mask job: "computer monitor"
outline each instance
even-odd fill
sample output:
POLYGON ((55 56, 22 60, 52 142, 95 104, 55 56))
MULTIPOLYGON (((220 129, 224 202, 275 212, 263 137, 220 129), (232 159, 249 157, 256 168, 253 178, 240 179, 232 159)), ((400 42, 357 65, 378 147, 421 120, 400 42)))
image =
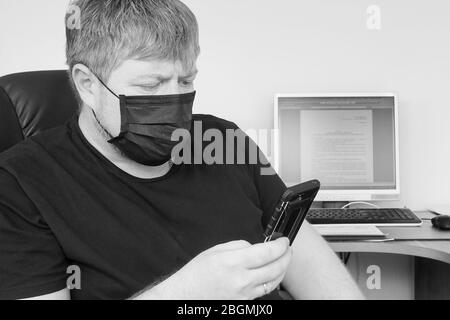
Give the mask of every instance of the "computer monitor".
POLYGON ((275 98, 275 128, 277 133, 274 145, 274 167, 287 186, 291 186, 300 182, 315 179, 320 180, 323 185, 315 201, 355 201, 398 200, 400 192, 399 177, 398 112, 397 96, 392 93, 359 93, 329 94, 278 94, 275 98))

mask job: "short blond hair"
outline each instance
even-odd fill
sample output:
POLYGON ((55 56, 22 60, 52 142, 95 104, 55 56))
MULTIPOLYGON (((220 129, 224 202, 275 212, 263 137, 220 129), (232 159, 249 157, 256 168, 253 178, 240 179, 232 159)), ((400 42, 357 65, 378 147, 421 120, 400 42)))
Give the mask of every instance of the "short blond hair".
POLYGON ((179 0, 73 0, 70 4, 66 19, 66 54, 69 71, 78 63, 84 64, 105 81, 108 80, 113 70, 119 66, 125 59, 135 59, 139 60, 156 59, 167 61, 180 61, 189 67, 194 64, 200 52, 198 24, 195 16, 189 8, 179 0), (74 8, 78 11, 80 20, 77 26, 68 27, 68 19, 74 18, 70 15, 74 8))

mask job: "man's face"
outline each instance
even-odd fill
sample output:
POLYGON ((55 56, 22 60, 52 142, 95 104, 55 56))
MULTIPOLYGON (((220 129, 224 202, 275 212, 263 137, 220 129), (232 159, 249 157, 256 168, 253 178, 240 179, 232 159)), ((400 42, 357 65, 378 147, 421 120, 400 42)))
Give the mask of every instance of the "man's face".
MULTIPOLYGON (((184 94, 194 91, 194 83, 197 73, 197 69, 195 64, 188 70, 181 62, 159 61, 149 61, 127 60, 116 69, 112 73, 106 85, 117 95, 135 96, 144 95, 165 95, 184 94)), ((112 94, 100 84, 100 93, 96 98, 96 104, 98 107, 96 114, 105 129, 116 138, 120 133, 121 118, 120 113, 120 100, 112 94)))

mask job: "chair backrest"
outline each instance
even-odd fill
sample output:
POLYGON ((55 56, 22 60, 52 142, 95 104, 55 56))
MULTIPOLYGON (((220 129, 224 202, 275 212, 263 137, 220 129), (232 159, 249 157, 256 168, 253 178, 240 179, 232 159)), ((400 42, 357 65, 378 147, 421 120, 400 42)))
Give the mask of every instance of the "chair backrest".
POLYGON ((46 130, 62 125, 73 116, 77 108, 77 100, 71 88, 67 71, 61 70, 43 71, 21 73, 8 75, 0 78, 0 153, 20 142, 26 138, 34 135, 46 130))

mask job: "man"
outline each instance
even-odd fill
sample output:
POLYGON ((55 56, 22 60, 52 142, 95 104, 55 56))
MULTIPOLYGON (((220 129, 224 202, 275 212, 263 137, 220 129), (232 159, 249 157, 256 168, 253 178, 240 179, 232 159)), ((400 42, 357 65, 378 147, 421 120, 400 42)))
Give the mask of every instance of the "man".
POLYGON ((174 164, 172 134, 178 130, 192 130, 192 120, 201 123, 203 132, 212 129, 225 134, 226 130, 237 128, 234 124, 211 116, 192 116, 196 62, 199 52, 197 21, 191 11, 178 0, 79 0, 71 3, 80 9, 80 28, 67 29, 67 57, 72 82, 80 103, 79 114, 65 125, 32 138, 0 155, 0 299, 237 299, 280 298, 278 288, 280 284, 296 299, 335 298, 358 299, 362 295, 344 267, 322 238, 305 223, 291 249, 285 237, 268 243, 262 243, 263 229, 285 187, 277 175, 261 175, 262 164, 174 164), (82 284, 71 291, 66 287, 67 269, 70 265, 79 268, 82 284))

